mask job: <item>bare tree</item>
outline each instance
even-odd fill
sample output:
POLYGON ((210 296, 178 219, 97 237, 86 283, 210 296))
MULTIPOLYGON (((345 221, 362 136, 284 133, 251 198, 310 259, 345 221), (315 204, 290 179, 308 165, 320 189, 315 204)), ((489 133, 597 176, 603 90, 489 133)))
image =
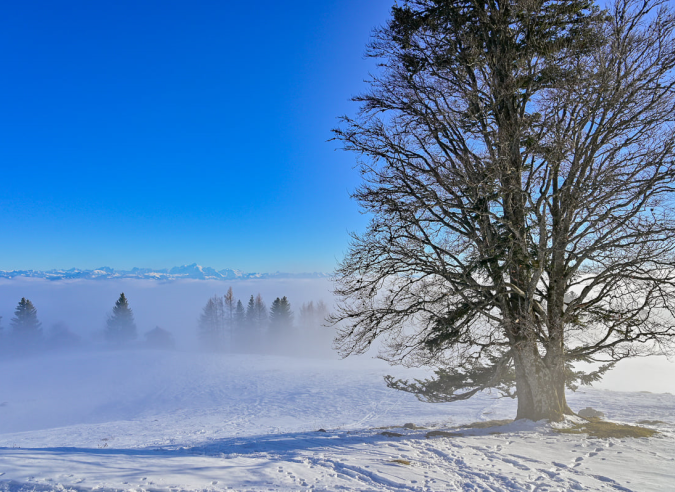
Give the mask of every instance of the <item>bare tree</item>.
POLYGON ((436 379, 410 382, 387 378, 389 386, 414 393, 426 402, 463 400, 484 389, 495 388, 518 399, 518 418, 561 420, 569 412, 564 388, 595 381, 618 361, 630 357, 670 351, 674 337, 675 239, 672 194, 675 176, 673 70, 675 65, 674 18, 665 0, 619 0, 605 12, 586 0, 411 0, 392 9, 392 19, 375 33, 368 52, 382 63, 367 93, 354 99, 363 104, 357 118, 346 118, 334 135, 359 156, 364 183, 353 195, 373 218, 365 234, 354 235, 350 250, 336 272, 336 293, 342 301, 332 320, 341 326, 336 343, 342 355, 365 352, 379 336, 386 342, 380 356, 393 363, 437 366, 436 379), (580 371, 577 362, 595 363, 591 371, 580 371))

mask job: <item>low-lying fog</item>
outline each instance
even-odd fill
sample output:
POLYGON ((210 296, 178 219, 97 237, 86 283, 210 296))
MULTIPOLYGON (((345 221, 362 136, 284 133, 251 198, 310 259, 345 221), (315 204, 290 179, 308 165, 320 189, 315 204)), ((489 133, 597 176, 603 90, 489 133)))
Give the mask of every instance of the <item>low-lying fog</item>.
MULTIPOLYGON (((37 310, 37 316, 42 325, 43 336, 48 337, 54 327, 66 328, 80 337, 83 344, 102 341, 102 334, 106 326, 106 321, 121 293, 125 294, 134 316, 140 343, 146 333, 158 326, 171 333, 179 350, 191 350, 198 347, 198 320, 210 297, 217 296, 222 298, 231 286, 235 300, 240 300, 245 309, 251 295, 260 295, 268 311, 276 297, 287 297, 294 315, 294 324, 298 325, 301 320, 301 305, 313 302, 316 306, 321 300, 330 308, 332 296, 330 292, 330 281, 326 279, 292 279, 242 280, 229 283, 221 281, 197 280, 180 280, 169 282, 161 282, 143 279, 50 281, 44 279, 16 278, 12 279, 0 279, 0 325, 5 336, 11 331, 10 322, 19 301, 23 298, 30 300, 37 310)), ((310 345, 307 350, 319 349, 310 345)), ((330 339, 330 332, 325 338, 330 339)))
MULTIPOLYGON (((147 280, 103 280, 50 281, 42 279, 20 278, 0 281, 0 310, 2 331, 0 345, 0 433, 12 432, 73 424, 132 418, 137 415, 182 408, 228 404, 235 398, 250 398, 253 406, 262 393, 274 400, 270 391, 278 391, 300 401, 313 398, 303 390, 286 391, 293 381, 303 381, 303 389, 317 377, 335 378, 347 387, 356 373, 379 382, 387 371, 401 377, 421 377, 422 371, 387 367, 383 362, 372 360, 373 354, 340 361, 331 348, 332 328, 303 324, 308 319, 305 310, 311 301, 315 307, 321 302, 331 307, 330 282, 325 279, 243 280, 234 282, 187 280, 164 283, 147 280), (235 300, 246 306, 251 296, 260 296, 268 311, 275 299, 286 296, 294 315, 294 323, 284 338, 269 337, 270 330, 257 332, 264 340, 251 339, 215 350, 199 336, 199 319, 207 302, 214 296, 221 300, 231 286, 235 300), (29 299, 36 308, 43 334, 42 348, 20 356, 12 350, 10 321, 21 298, 29 299), (107 319, 123 291, 134 314, 138 337, 135 342, 123 346, 107 343, 104 334, 107 319), (150 350, 144 342, 145 334, 158 326, 170 333, 174 342, 172 349, 150 350), (79 343, 57 350, 48 344, 54 325, 79 337, 79 343), (201 393, 193 395, 187 390, 198 385, 201 393), (245 378, 246 386, 238 387, 245 378)), ((596 388, 623 391, 675 392, 675 365, 664 358, 648 358, 621 362, 596 388)), ((316 392, 326 385, 316 379, 316 392)), ((386 388, 382 382, 380 391, 389 392, 386 388)))

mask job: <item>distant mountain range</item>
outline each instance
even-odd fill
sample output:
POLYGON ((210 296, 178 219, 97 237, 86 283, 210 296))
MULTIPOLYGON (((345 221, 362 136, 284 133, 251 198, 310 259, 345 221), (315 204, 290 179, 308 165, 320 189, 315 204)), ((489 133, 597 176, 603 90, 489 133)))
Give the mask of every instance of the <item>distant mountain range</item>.
POLYGON ((20 277, 43 278, 51 280, 78 279, 123 279, 130 278, 164 280, 191 279, 212 280, 263 279, 297 279, 328 278, 329 274, 319 272, 309 273, 249 273, 231 269, 215 270, 214 268, 201 266, 196 264, 187 265, 165 269, 134 268, 130 270, 118 270, 108 267, 103 267, 92 270, 82 270, 74 268, 66 270, 60 270, 56 269, 44 271, 32 270, 18 270, 8 271, 0 270, 0 278, 13 278, 20 277))

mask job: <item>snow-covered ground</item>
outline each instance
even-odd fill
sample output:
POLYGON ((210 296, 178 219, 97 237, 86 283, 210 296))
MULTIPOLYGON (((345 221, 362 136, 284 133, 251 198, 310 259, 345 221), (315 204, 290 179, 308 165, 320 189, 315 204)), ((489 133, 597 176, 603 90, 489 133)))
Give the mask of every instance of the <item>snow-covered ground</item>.
POLYGON ((422 371, 404 371, 371 359, 331 360, 257 356, 132 351, 65 354, 1 361, 0 366, 0 491, 93 490, 339 490, 484 490, 488 491, 605 490, 660 491, 675 490, 675 396, 668 394, 617 392, 587 388, 568 396, 574 410, 589 406, 604 411, 608 419, 632 424, 643 419, 664 421, 656 426, 661 434, 649 439, 591 439, 581 435, 558 434, 542 423, 518 422, 498 428, 461 430, 462 436, 425 438, 429 428, 446 429, 475 421, 514 418, 515 401, 484 395, 452 404, 427 404, 384 386, 382 375, 422 376, 422 371), (402 436, 386 437, 378 427, 399 426, 409 422, 428 429, 386 429, 402 436))

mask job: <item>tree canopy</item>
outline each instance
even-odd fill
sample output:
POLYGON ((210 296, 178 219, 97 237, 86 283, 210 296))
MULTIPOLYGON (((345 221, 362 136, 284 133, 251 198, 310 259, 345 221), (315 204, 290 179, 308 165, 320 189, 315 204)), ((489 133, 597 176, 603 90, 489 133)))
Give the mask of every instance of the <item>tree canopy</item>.
POLYGON ((38 319, 37 314, 37 310, 31 301, 25 298, 21 298, 14 312, 14 317, 10 320, 11 338, 15 349, 22 350, 29 350, 37 348, 42 338, 42 324, 38 319))
POLYGON ((518 399, 518 418, 560 420, 569 410, 564 388, 594 381, 620 359, 670 351, 675 334, 675 227, 672 192, 675 179, 674 114, 675 19, 665 0, 619 0, 604 10, 586 0, 411 0, 393 7, 390 22, 376 31, 367 52, 381 64, 366 93, 355 98, 362 106, 356 118, 345 117, 335 134, 347 150, 357 153, 364 184, 352 195, 373 219, 364 234, 354 234, 350 249, 336 272, 336 290, 342 302, 332 320, 341 326, 337 342, 343 356, 366 351, 380 336, 387 342, 381 356, 391 363, 438 366, 437 378, 413 382, 388 379, 389 386, 411 392, 428 401, 450 401, 467 398, 485 388, 495 388, 518 399), (594 370, 583 372, 575 363, 595 363, 594 370))
POLYGON ((226 320, 224 299, 219 296, 215 295, 208 300, 201 313, 198 321, 199 333, 202 344, 210 350, 222 350, 225 344, 226 330, 226 320))
POLYGON ((291 310, 291 306, 286 296, 281 298, 277 297, 273 302, 270 308, 269 317, 269 321, 272 328, 284 329, 288 329, 292 326, 293 320, 293 314, 291 310))
POLYGON ((106 322, 105 337, 108 342, 119 344, 124 344, 132 341, 137 338, 137 330, 133 313, 129 306, 128 301, 124 293, 121 293, 106 322))

